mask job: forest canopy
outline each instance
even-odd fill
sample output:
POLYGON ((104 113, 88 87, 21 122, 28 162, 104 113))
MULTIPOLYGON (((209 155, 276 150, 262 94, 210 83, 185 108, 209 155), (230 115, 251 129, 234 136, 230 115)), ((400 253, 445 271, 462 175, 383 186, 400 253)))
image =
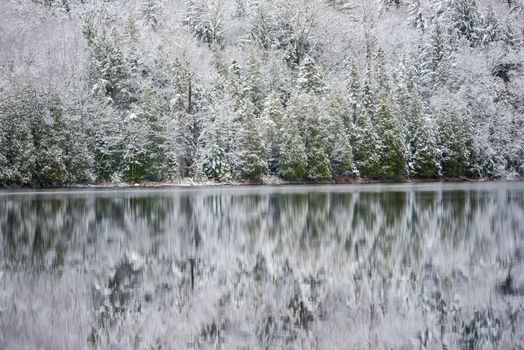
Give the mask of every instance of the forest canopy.
POLYGON ((176 0, 3 0, 0 4, 0 184, 41 186, 91 182, 177 181, 186 177, 201 180, 260 179, 268 175, 285 179, 319 181, 342 177, 396 180, 403 178, 471 177, 514 178, 524 176, 524 1, 518 0, 176 0))

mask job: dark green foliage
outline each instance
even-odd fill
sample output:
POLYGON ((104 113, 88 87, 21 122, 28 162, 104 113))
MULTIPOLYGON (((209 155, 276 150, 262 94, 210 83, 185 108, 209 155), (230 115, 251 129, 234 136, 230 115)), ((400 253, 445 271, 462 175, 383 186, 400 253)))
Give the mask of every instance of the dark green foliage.
POLYGON ((251 101, 247 100, 244 104, 242 111, 242 124, 240 134, 240 144, 238 168, 241 178, 248 179, 258 179, 262 177, 267 170, 268 165, 267 164, 266 152, 263 146, 259 131, 256 124, 255 115, 255 107, 251 101))

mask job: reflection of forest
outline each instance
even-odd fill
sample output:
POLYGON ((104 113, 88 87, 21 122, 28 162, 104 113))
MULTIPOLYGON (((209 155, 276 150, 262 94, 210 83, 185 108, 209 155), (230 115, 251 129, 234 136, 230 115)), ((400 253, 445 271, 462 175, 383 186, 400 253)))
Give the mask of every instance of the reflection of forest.
POLYGON ((524 193, 520 190, 456 190, 452 191, 318 192, 234 192, 220 191, 129 193, 123 195, 89 194, 0 197, 0 265, 0 349, 28 343, 56 348, 85 347, 86 341, 95 348, 118 345, 140 348, 235 348, 449 348, 504 348, 524 345, 524 305, 522 280, 524 239, 524 193), (49 317, 68 326, 74 336, 62 336, 63 329, 44 320, 49 317))

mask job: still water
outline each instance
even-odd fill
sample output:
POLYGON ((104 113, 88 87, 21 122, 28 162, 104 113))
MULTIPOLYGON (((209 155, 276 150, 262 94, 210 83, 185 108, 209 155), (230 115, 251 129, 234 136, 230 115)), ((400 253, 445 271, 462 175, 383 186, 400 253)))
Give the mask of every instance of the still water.
POLYGON ((464 184, 303 186, 176 189, 91 190, 0 193, 0 349, 524 349, 524 183, 518 182, 464 184))

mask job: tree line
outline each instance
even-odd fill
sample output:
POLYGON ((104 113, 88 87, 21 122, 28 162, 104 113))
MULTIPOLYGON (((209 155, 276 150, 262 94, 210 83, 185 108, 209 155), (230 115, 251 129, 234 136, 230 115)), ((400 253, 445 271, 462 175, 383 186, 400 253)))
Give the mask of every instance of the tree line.
MULTIPOLYGON (((466 50, 480 56, 490 50, 521 51, 520 38, 509 22, 503 25, 491 6, 482 12, 474 0, 447 1, 430 13, 423 1, 413 1, 405 5, 409 13, 406 24, 414 38, 411 49, 395 57, 389 47, 380 45, 367 19, 362 24, 367 30, 361 44, 362 52, 340 49, 334 62, 325 63, 321 50, 308 35, 296 35, 297 28, 288 28, 276 19, 275 8, 263 2, 257 5, 237 0, 230 18, 224 14, 223 2, 192 0, 177 5, 184 11, 179 25, 200 49, 208 53, 208 60, 203 63, 183 52, 169 56, 161 46, 151 48, 145 41, 170 32, 169 22, 163 15, 167 4, 159 0, 139 1, 136 13, 126 17, 99 9, 83 12, 75 21, 81 28, 86 58, 83 76, 85 83, 77 94, 72 96, 55 84, 36 86, 29 81, 11 81, 2 92, 0 123, 0 183, 8 185, 61 185, 70 183, 105 182, 175 181, 184 178, 203 180, 254 179, 275 176, 288 180, 322 181, 340 177, 359 177, 382 180, 398 180, 402 178, 471 177, 489 176, 500 177, 522 175, 524 154, 521 91, 511 85, 520 69, 518 65, 496 63, 484 78, 488 83, 490 91, 481 91, 484 85, 469 80, 459 60, 466 50), (239 22, 247 31, 242 37, 247 43, 233 45, 226 39, 225 19, 239 22), (271 52, 279 54, 279 64, 268 65, 264 61, 271 52), (206 65, 206 74, 196 73, 198 64, 206 65), (116 17, 121 25, 112 25, 116 17)), ((378 18, 399 16, 403 1, 380 3, 378 18)), ((66 1, 62 5, 50 3, 52 11, 67 3, 67 12, 82 5, 66 1)), ((343 11, 340 2, 328 3, 325 11, 343 11)), ((302 29, 315 24, 306 13, 302 29)))

